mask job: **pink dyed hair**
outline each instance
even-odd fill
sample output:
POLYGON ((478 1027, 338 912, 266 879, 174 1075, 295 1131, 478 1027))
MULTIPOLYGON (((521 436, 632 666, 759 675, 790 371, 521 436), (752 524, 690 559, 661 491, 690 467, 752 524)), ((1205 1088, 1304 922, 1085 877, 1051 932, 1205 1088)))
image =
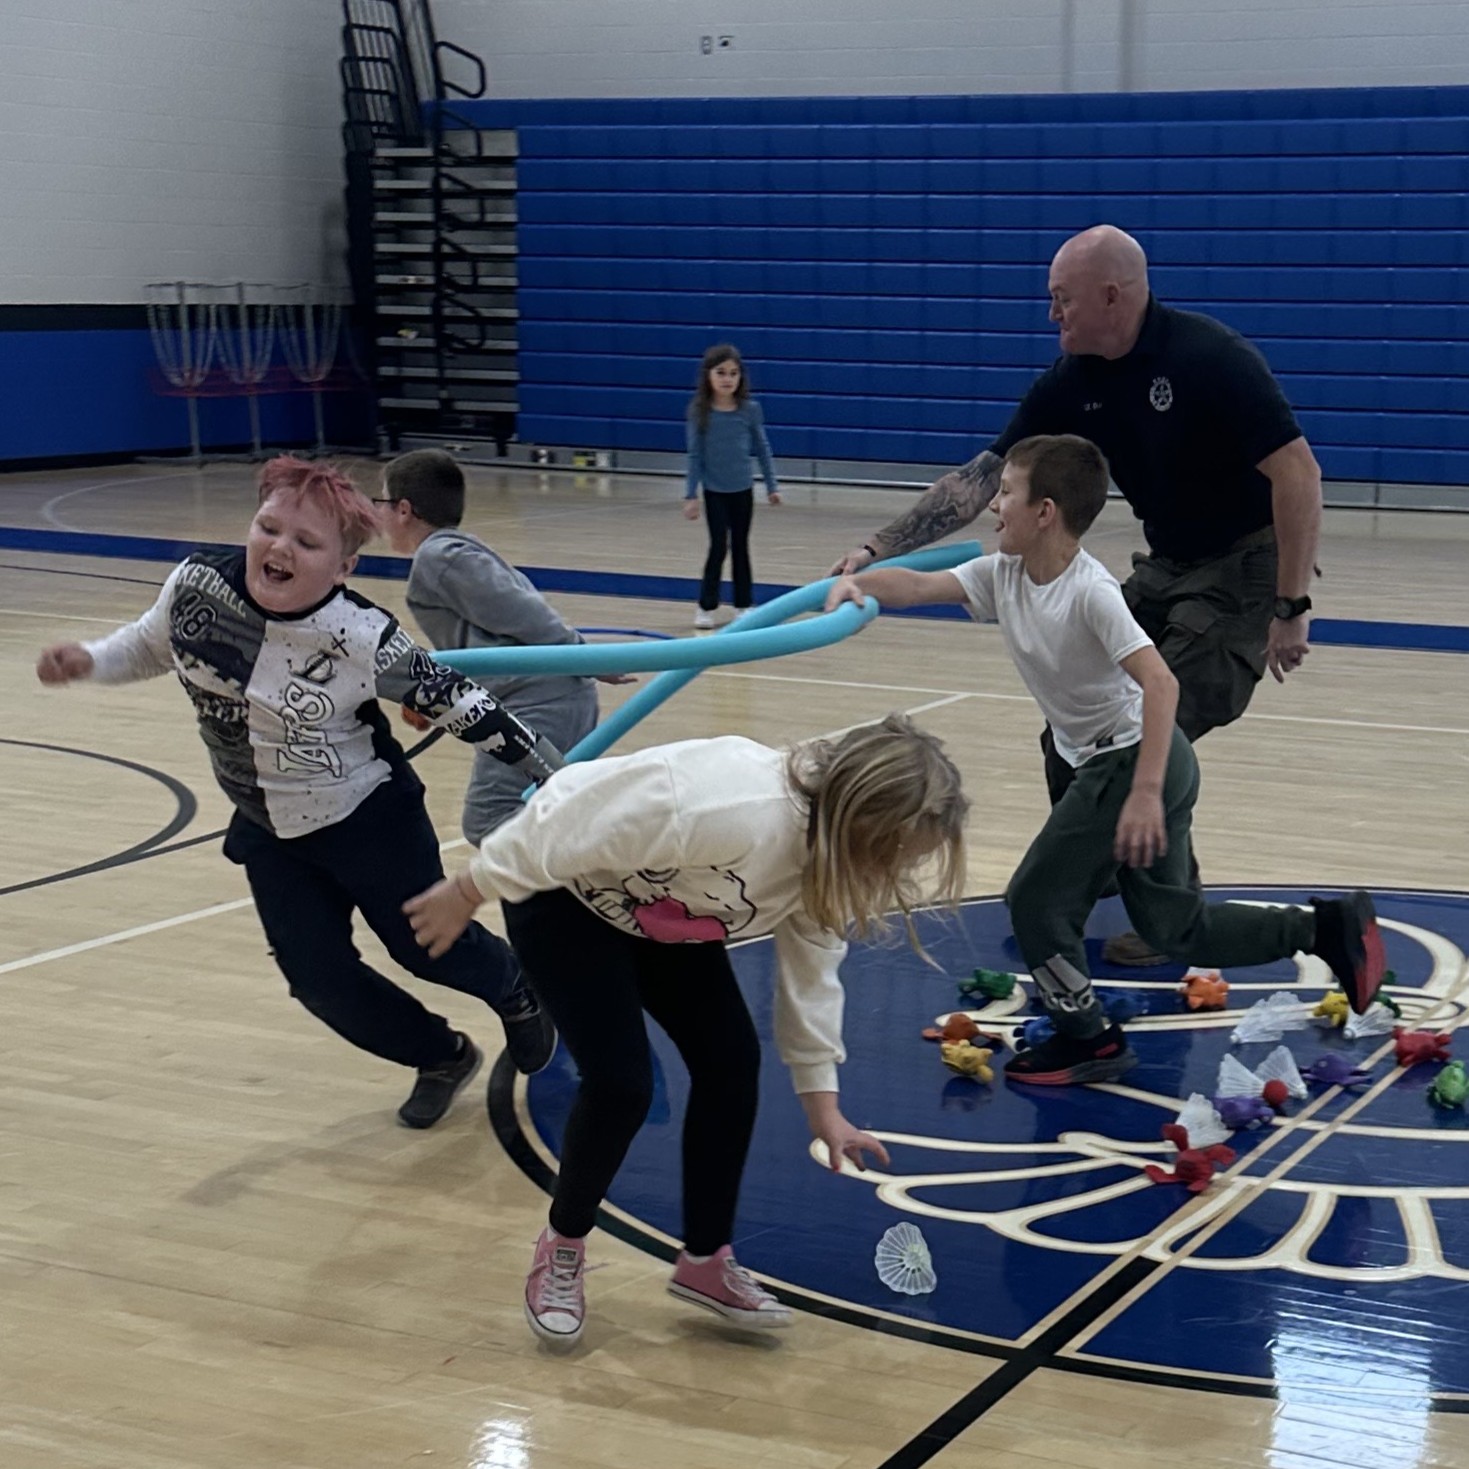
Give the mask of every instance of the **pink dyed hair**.
POLYGON ((258 475, 259 503, 263 504, 274 495, 280 494, 297 501, 309 498, 327 511, 339 530, 346 555, 352 556, 381 530, 377 509, 343 472, 331 466, 309 462, 291 455, 280 455, 263 465, 258 475))

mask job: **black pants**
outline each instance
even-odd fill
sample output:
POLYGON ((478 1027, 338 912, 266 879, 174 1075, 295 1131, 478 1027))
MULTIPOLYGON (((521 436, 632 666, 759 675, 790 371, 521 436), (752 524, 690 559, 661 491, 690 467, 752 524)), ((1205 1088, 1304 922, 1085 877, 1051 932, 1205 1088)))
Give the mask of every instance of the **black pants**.
POLYGON ((537 999, 555 1022, 579 1072, 581 1084, 567 1123, 549 1223, 560 1235, 584 1237, 651 1105, 654 1078, 644 1011, 663 1028, 689 1069, 690 1090, 682 1137, 684 1242, 688 1252, 704 1256, 731 1242, 738 1192, 756 1116, 760 1054, 758 1037, 721 942, 664 944, 628 934, 594 914, 565 889, 504 906, 511 940, 529 975, 537 999))
POLYGON ((450 1024, 363 961, 352 940, 352 914, 358 910, 396 962, 415 976, 470 994, 499 1010, 520 986, 518 966, 507 944, 474 922, 448 952, 434 960, 418 944, 401 906, 444 876, 436 835, 424 806, 422 782, 404 766, 340 823, 284 840, 236 813, 225 839, 224 854, 244 867, 267 940, 293 997, 336 1032, 363 1050, 415 1069, 440 1065, 454 1054, 457 1042, 450 1024))
POLYGON ((703 496, 709 536, 709 547, 700 587, 699 606, 706 611, 714 611, 719 605, 720 578, 727 548, 732 559, 733 604, 738 610, 752 606, 752 573, 749 548, 749 537, 753 513, 754 493, 752 488, 740 492, 726 493, 705 491, 703 496))

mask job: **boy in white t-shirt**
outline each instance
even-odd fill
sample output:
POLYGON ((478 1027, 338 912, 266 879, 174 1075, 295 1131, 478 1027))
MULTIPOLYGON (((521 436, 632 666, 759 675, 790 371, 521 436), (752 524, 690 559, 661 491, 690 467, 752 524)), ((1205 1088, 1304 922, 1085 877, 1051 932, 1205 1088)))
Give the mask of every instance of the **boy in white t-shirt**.
POLYGON ((1175 724, 1177 680, 1131 614, 1117 582, 1079 543, 1105 502, 1110 473, 1101 451, 1086 439, 1065 435, 1025 439, 1008 454, 995 504, 999 550, 942 573, 886 568, 839 579, 828 593, 827 609, 871 595, 889 609, 939 603, 966 604, 978 621, 997 621, 1008 650, 1054 732, 1057 752, 1077 773, 1015 872, 1006 895, 1020 951, 1056 1028, 1053 1040, 1017 1054, 1005 1067, 1008 1079, 1046 1086, 1116 1079, 1138 1061, 1120 1027, 1107 1021, 1088 977, 1083 940, 1085 920, 1114 878, 1137 933, 1159 950, 1185 963, 1221 967, 1261 964, 1305 950, 1326 960, 1358 1014, 1369 1006, 1384 975, 1384 952, 1370 896, 1360 891, 1300 908, 1209 902, 1189 880, 1189 834, 1200 778, 1193 750, 1175 724))

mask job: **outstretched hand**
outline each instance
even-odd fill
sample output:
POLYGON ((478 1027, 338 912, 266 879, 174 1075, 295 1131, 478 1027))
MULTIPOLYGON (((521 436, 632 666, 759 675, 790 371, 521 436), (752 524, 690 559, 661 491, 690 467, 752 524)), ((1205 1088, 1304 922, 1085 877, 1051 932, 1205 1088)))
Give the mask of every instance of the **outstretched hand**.
POLYGON ((890 1157, 882 1143, 870 1134, 857 1128, 839 1116, 834 1124, 825 1127, 816 1135, 826 1148, 829 1169, 834 1172, 841 1172, 844 1164, 849 1162, 859 1171, 866 1171, 866 1158, 870 1153, 873 1163, 886 1167, 890 1162, 890 1157))
POLYGON ((835 1092, 801 1093, 801 1101, 813 1136, 824 1145, 830 1170, 838 1173, 848 1161, 859 1171, 865 1171, 865 1157, 870 1154, 874 1162, 886 1167, 891 1160, 883 1144, 870 1134, 855 1127, 840 1112, 835 1092))
POLYGON ((40 653, 36 666, 37 676, 44 685, 60 685, 90 676, 94 668, 94 658, 78 643, 73 642, 49 646, 40 653))

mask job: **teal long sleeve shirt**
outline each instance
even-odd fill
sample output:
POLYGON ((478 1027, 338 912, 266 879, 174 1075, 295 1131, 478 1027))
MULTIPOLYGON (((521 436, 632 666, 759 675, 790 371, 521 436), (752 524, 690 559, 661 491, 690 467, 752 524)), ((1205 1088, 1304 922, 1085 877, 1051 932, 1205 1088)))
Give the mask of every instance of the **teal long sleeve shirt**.
POLYGON ((688 464, 685 499, 696 499, 700 486, 710 493, 737 493, 752 487, 753 479, 752 461, 758 461, 767 495, 777 493, 778 487, 770 445, 765 432, 763 413, 757 402, 748 400, 734 410, 726 412, 710 410, 706 427, 701 431, 693 414, 687 420, 688 464))

